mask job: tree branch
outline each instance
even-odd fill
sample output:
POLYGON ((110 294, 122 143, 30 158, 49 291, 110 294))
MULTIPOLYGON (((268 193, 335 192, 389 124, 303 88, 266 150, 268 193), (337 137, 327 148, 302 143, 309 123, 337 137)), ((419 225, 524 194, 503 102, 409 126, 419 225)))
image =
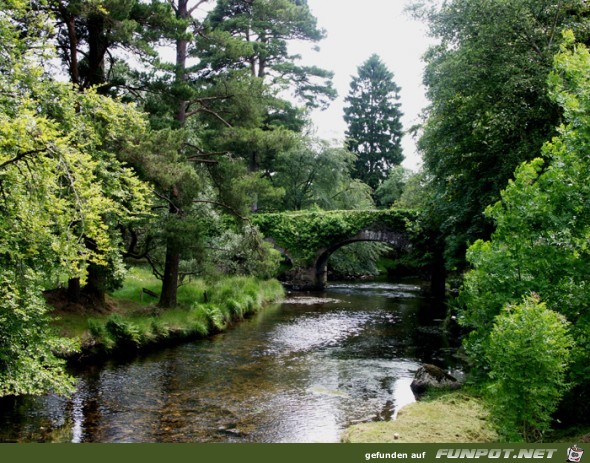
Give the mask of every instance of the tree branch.
POLYGON ((172 8, 175 13, 179 12, 178 11, 178 9, 175 4, 173 0, 168 0, 168 2, 172 8))
POLYGON ((189 15, 191 14, 202 5, 208 2, 210 0, 199 0, 194 6, 188 10, 189 15))
POLYGON ((154 194, 159 198, 167 202, 175 211, 175 213, 179 213, 182 211, 181 210, 172 200, 160 193, 154 190, 154 194))
POLYGON ((231 212, 231 213, 245 222, 250 222, 249 218, 246 217, 242 215, 232 207, 224 203, 218 201, 208 200, 193 200, 193 203, 200 204, 209 204, 218 206, 231 212))
POLYGON ((232 126, 231 124, 218 114, 218 113, 203 106, 203 107, 200 108, 186 113, 186 117, 189 117, 200 112, 203 112, 209 114, 213 116, 225 125, 226 127, 231 128, 232 126))
POLYGON ((13 158, 6 161, 1 164, 0 165, 0 169, 6 167, 7 165, 15 163, 21 160, 27 156, 41 153, 47 151, 47 148, 41 148, 43 149, 32 150, 24 152, 23 152, 19 154, 13 158))

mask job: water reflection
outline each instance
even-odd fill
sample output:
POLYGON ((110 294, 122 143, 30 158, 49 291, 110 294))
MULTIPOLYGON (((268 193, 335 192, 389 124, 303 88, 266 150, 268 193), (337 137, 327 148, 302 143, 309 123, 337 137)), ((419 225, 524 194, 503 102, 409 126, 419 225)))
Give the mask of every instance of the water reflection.
POLYGON ((402 406, 415 400, 409 388, 413 374, 421 362, 447 363, 453 359, 440 332, 440 320, 434 321, 428 300, 421 298, 417 286, 377 283, 333 285, 326 294, 291 294, 286 304, 269 308, 231 331, 209 339, 169 349, 125 363, 111 362, 105 365, 86 368, 76 373, 79 379, 78 391, 70 401, 54 397, 1 400, 0 441, 143 442, 338 442, 342 429, 354 422, 393 419, 402 406))

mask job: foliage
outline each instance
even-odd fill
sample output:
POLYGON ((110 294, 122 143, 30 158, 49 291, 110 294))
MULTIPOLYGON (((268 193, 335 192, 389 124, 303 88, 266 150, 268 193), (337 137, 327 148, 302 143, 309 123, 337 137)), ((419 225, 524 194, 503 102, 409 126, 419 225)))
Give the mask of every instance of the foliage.
POLYGON ((198 44, 201 61, 200 66, 209 74, 215 74, 228 69, 248 69, 252 76, 267 80, 274 89, 289 88, 310 107, 324 107, 337 95, 331 84, 332 73, 315 66, 302 66, 295 63, 300 56, 288 55, 288 43, 295 40, 316 43, 324 37, 324 32, 317 27, 317 21, 311 13, 306 1, 284 0, 255 0, 248 2, 237 0, 218 0, 216 6, 208 16, 205 22, 206 30, 198 44))
POLYGON ((433 196, 431 179, 430 179, 428 174, 423 170, 411 174, 406 178, 401 195, 397 201, 396 206, 401 208, 418 209, 426 210, 430 204, 433 196))
POLYGON ((546 308, 535 294, 524 298, 523 302, 514 306, 508 305, 504 311, 496 317, 485 351, 490 367, 489 375, 491 380, 489 399, 492 409, 492 417, 498 426, 500 434, 508 441, 520 440, 531 441, 538 441, 549 428, 554 413, 566 389, 566 372, 569 362, 571 349, 574 343, 568 324, 563 316, 546 308))
POLYGON ((469 338, 468 348, 474 359, 481 358, 492 321, 505 304, 515 303, 526 294, 535 292, 547 303, 548 307, 566 316, 571 323, 576 344, 571 379, 578 385, 586 384, 590 374, 587 360, 590 352, 588 277, 590 273, 590 258, 588 244, 590 236, 590 188, 587 180, 590 173, 590 162, 587 149, 590 139, 588 119, 590 114, 590 54, 584 45, 573 45, 573 37, 568 33, 567 41, 555 59, 555 71, 550 75, 551 95, 563 108, 566 124, 559 127, 559 135, 543 146, 543 157, 521 165, 516 171, 514 179, 502 193, 502 200, 487 209, 487 214, 496 222, 496 229, 490 241, 479 240, 469 249, 468 259, 473 268, 466 275, 460 301, 464 308, 460 319, 462 324, 474 329, 469 338))
POLYGON ((391 169, 387 177, 375 192, 376 204, 381 207, 390 207, 399 201, 406 190, 406 185, 411 177, 411 171, 401 166, 396 166, 391 169))
POLYGON ((233 127, 215 131, 219 140, 212 140, 216 147, 222 150, 226 150, 245 160, 250 171, 261 171, 268 177, 276 171, 279 155, 292 149, 297 145, 300 139, 299 134, 280 126, 268 128, 258 127, 242 127, 234 125, 233 127))
POLYGON ((295 57, 288 55, 287 46, 292 40, 319 41, 323 36, 306 4, 289 0, 256 0, 252 2, 225 0, 210 2, 213 6, 206 14, 199 7, 208 1, 154 1, 150 5, 129 0, 136 5, 129 14, 140 22, 148 24, 144 37, 151 40, 147 45, 154 47, 163 43, 175 47, 175 61, 173 66, 159 59, 150 62, 145 73, 138 73, 134 88, 150 115, 152 126, 173 136, 160 138, 166 145, 155 148, 159 155, 155 160, 156 169, 142 167, 154 161, 153 157, 139 161, 140 169, 156 188, 158 218, 139 231, 141 246, 133 253, 140 256, 147 255, 164 282, 159 305, 170 308, 176 304, 176 289, 185 277, 205 274, 220 267, 232 272, 254 271, 268 274, 274 265, 271 254, 248 228, 248 211, 257 209, 259 202, 274 201, 285 192, 280 188, 273 188, 271 179, 276 170, 275 161, 280 152, 288 151, 298 141, 304 120, 303 111, 279 96, 289 86, 310 106, 320 105, 334 97, 329 72, 316 68, 294 65, 295 57), (217 250, 232 247, 234 260, 222 262, 217 250), (245 245, 245 253, 237 252, 238 241, 245 245), (249 263, 242 262, 247 254, 249 263))
POLYGON ((447 267, 462 269, 465 262, 465 249, 478 238, 488 239, 493 227, 489 220, 482 214, 486 207, 499 199, 502 190, 518 165, 535 157, 544 142, 552 136, 560 120, 560 109, 548 96, 546 78, 551 69, 553 56, 559 49, 559 30, 570 27, 580 31, 580 39, 585 41, 588 31, 587 5, 582 0, 570 0, 558 2, 543 0, 486 1, 472 0, 451 0, 431 9, 418 9, 420 15, 429 22, 431 33, 440 41, 427 52, 424 80, 431 103, 419 142, 426 170, 432 177, 437 199, 430 204, 431 215, 438 217, 440 233, 445 236, 447 267))
POLYGON ((215 247, 212 251, 210 258, 218 271, 225 275, 233 275, 252 276, 263 279, 273 278, 278 272, 281 257, 279 252, 272 248, 271 244, 263 241, 262 237, 256 228, 249 225, 243 228, 242 233, 235 233, 229 228, 219 237, 214 240, 215 247))
POLYGON ((356 242, 340 248, 335 251, 330 257, 329 264, 330 271, 336 279, 347 279, 370 276, 375 276, 379 274, 379 269, 376 262, 389 250, 389 246, 385 243, 373 242, 356 242))
POLYGON ((378 56, 374 54, 358 68, 358 75, 352 78, 349 93, 345 100, 347 104, 344 110, 344 118, 348 127, 346 132, 348 149, 357 155, 353 177, 359 179, 375 190, 385 180, 391 167, 400 164, 403 159, 401 144, 402 134, 401 114, 399 99, 400 88, 394 83, 393 76, 378 56))
MULTIPOLYGON (((262 281, 251 277, 222 277, 213 282, 202 280, 193 280, 180 288, 178 297, 179 307, 160 312, 149 310, 154 301, 144 301, 140 310, 119 310, 119 313, 100 318, 89 318, 87 322, 91 339, 86 341, 86 346, 90 349, 108 352, 121 350, 126 351, 134 351, 151 345, 168 341, 202 337, 217 331, 224 330, 237 319, 241 319, 258 311, 266 304, 276 301, 284 295, 283 287, 275 280, 262 281)), ((116 303, 122 305, 131 302, 139 303, 139 296, 143 287, 153 288, 159 286, 156 279, 141 268, 133 268, 122 288, 114 293, 116 303)))
POLYGON ((487 209, 487 214, 495 220, 497 227, 491 241, 478 241, 470 248, 468 257, 474 269, 466 275, 463 300, 472 309, 464 315, 466 324, 479 327, 484 326, 495 316, 504 303, 517 301, 526 292, 535 291, 552 307, 559 307, 561 312, 571 316, 579 316, 586 303, 585 290, 588 271, 585 257, 588 253, 586 242, 589 232, 587 204, 590 193, 586 180, 590 164, 585 155, 585 147, 590 135, 584 124, 590 107, 587 102, 590 87, 583 73, 590 68, 590 59, 586 49, 579 44, 574 51, 563 50, 556 58, 556 72, 552 74, 553 95, 563 105, 568 125, 560 127, 560 135, 544 145, 542 157, 521 165, 515 173, 515 178, 502 193, 502 200, 487 209))
POLYGON ((298 263, 304 264, 312 261, 317 251, 321 249, 327 249, 352 237, 364 229, 373 225, 377 227, 381 226, 404 232, 410 233, 411 226, 417 215, 415 211, 409 210, 366 210, 362 211, 327 211, 311 212, 258 214, 253 217, 253 221, 265 236, 273 240, 275 244, 285 250, 289 256, 298 263))
POLYGON ((41 295, 41 289, 39 285, 40 276, 29 269, 17 279, 10 270, 2 269, 0 273, 0 396, 32 394, 41 394, 51 391, 64 395, 74 392, 74 379, 65 373, 64 362, 55 357, 55 352, 68 353, 79 348, 78 343, 58 337, 51 331, 47 322, 48 309, 41 295))
POLYGON ((42 64, 53 55, 46 41, 50 33, 51 20, 41 12, 29 10, 27 1, 1 2, 0 29, 2 36, 0 88, 0 211, 0 264, 4 294, 0 301, 3 325, 9 329, 9 334, 0 337, 0 354, 3 364, 1 394, 37 394, 47 390, 63 393, 71 391, 71 382, 53 355, 62 342, 48 331, 46 312, 40 293, 44 275, 58 274, 85 278, 88 264, 121 269, 121 251, 115 228, 147 212, 149 190, 120 159, 133 152, 147 132, 146 121, 135 108, 91 91, 82 94, 67 84, 54 81, 43 72, 42 64), (23 36, 20 26, 27 24, 27 33, 23 36))
POLYGON ((132 72, 130 63, 122 57, 130 53, 144 61, 153 60, 155 56, 153 30, 155 25, 166 20, 166 6, 158 2, 146 3, 135 0, 89 0, 41 1, 35 0, 30 3, 37 9, 48 11, 51 16, 55 17, 55 38, 57 51, 72 83, 82 89, 86 89, 98 86, 98 91, 103 94, 118 94, 123 95, 128 92, 132 72))
MULTIPOLYGON (((256 205, 258 195, 271 189, 268 184, 257 172, 257 159, 267 146, 270 159, 293 135, 286 130, 262 130, 269 109, 277 100, 262 79, 250 74, 247 69, 234 68, 229 63, 231 50, 208 49, 216 40, 217 33, 199 19, 199 8, 204 2, 179 1, 153 2, 150 6, 138 5, 149 25, 150 45, 169 44, 176 50, 174 66, 156 59, 148 66, 149 72, 138 75, 136 86, 153 126, 164 133, 158 140, 166 144, 151 146, 158 156, 148 154, 137 162, 143 175, 154 184, 158 199, 156 220, 143 224, 141 229, 129 230, 130 241, 141 244, 132 251, 135 256, 147 257, 164 283, 159 304, 163 307, 173 307, 177 301, 177 289, 186 277, 206 274, 212 266, 208 255, 214 241, 223 236, 226 227, 234 234, 242 234, 244 243, 252 245, 261 241, 249 240, 251 235, 245 227, 248 210, 256 205), (222 64, 210 73, 207 50, 213 52, 222 64), (191 66, 191 57, 198 57, 199 66, 191 66)), ((262 248, 257 253, 264 256, 269 254, 262 248)))
POLYGON ((351 171, 356 157, 347 150, 328 146, 325 142, 310 140, 303 140, 290 150, 282 152, 277 156, 276 171, 271 177, 274 187, 282 188, 285 192, 281 209, 286 210, 297 210, 308 209, 315 206, 325 210, 336 209, 365 209, 373 206, 369 187, 357 180, 351 179, 351 171))

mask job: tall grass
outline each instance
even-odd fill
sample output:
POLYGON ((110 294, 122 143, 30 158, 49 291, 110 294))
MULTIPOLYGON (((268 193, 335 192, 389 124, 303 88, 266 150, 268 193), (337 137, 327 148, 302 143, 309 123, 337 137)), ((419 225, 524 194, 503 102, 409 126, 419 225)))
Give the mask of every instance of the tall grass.
MULTIPOLYGON (((137 349, 166 341, 201 337, 227 329, 232 323, 258 311, 266 304, 276 301, 283 297, 285 291, 277 280, 261 281, 251 277, 223 277, 215 281, 194 280, 180 287, 178 293, 178 307, 173 309, 160 309, 156 307, 157 300, 145 293, 142 297, 143 288, 158 294, 162 285, 147 268, 135 267, 130 270, 122 288, 112 293, 111 301, 116 307, 116 313, 103 317, 95 317, 87 320, 88 332, 83 342, 94 350, 106 352, 121 350, 137 349)), ((67 325, 67 320, 62 320, 63 325, 67 325)))

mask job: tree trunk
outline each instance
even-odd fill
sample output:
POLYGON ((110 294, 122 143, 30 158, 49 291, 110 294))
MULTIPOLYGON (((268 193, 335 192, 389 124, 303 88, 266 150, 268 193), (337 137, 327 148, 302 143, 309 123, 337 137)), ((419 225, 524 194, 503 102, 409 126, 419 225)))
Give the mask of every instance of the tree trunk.
POLYGON ((67 295, 69 302, 76 303, 80 302, 81 292, 80 278, 72 278, 68 280, 68 284, 67 295))
POLYGON ((163 308, 172 308, 176 306, 177 302, 177 294, 178 280, 180 261, 180 254, 177 250, 173 239, 168 239, 166 253, 166 258, 160 298, 158 305, 163 308))
POLYGON ((67 27, 68 34, 69 62, 69 70, 72 83, 79 87, 80 82, 78 58, 78 40, 75 25, 75 17, 67 10, 66 6, 61 3, 59 5, 59 11, 62 18, 67 27))
POLYGON ((96 264, 90 263, 88 267, 88 271, 87 282, 82 291, 87 303, 92 307, 99 310, 104 309, 106 304, 105 288, 106 284, 106 278, 105 273, 106 269, 96 264))
MULTIPOLYGON (((166 244, 166 255, 163 278, 162 279, 162 289, 158 306, 164 308, 170 308, 176 306, 177 300, 177 292, 180 262, 180 253, 174 237, 168 237, 166 244)), ((188 54, 188 40, 181 38, 176 40, 176 73, 175 78, 178 83, 187 79, 186 72, 186 62, 188 54)), ((187 102, 183 100, 179 100, 177 110, 176 118, 180 127, 184 126, 186 121, 186 112, 187 102)), ((177 6, 176 13, 177 19, 186 19, 190 17, 190 13, 188 9, 188 0, 179 0, 177 6)), ((180 209, 170 203, 169 215, 180 214, 180 209)), ((175 197, 176 188, 172 187, 172 198, 175 197)))
POLYGON ((431 296, 437 299, 444 299, 446 295, 446 268, 443 250, 438 247, 433 251, 433 260, 431 270, 431 296))
MULTIPOLYGON (((86 87, 100 85, 105 83, 105 77, 104 58, 108 45, 105 34, 105 30, 104 17, 99 14, 93 14, 88 17, 87 29, 88 27, 88 75, 86 81, 86 87)), ((105 88, 99 88, 99 93, 105 93, 105 88)))

